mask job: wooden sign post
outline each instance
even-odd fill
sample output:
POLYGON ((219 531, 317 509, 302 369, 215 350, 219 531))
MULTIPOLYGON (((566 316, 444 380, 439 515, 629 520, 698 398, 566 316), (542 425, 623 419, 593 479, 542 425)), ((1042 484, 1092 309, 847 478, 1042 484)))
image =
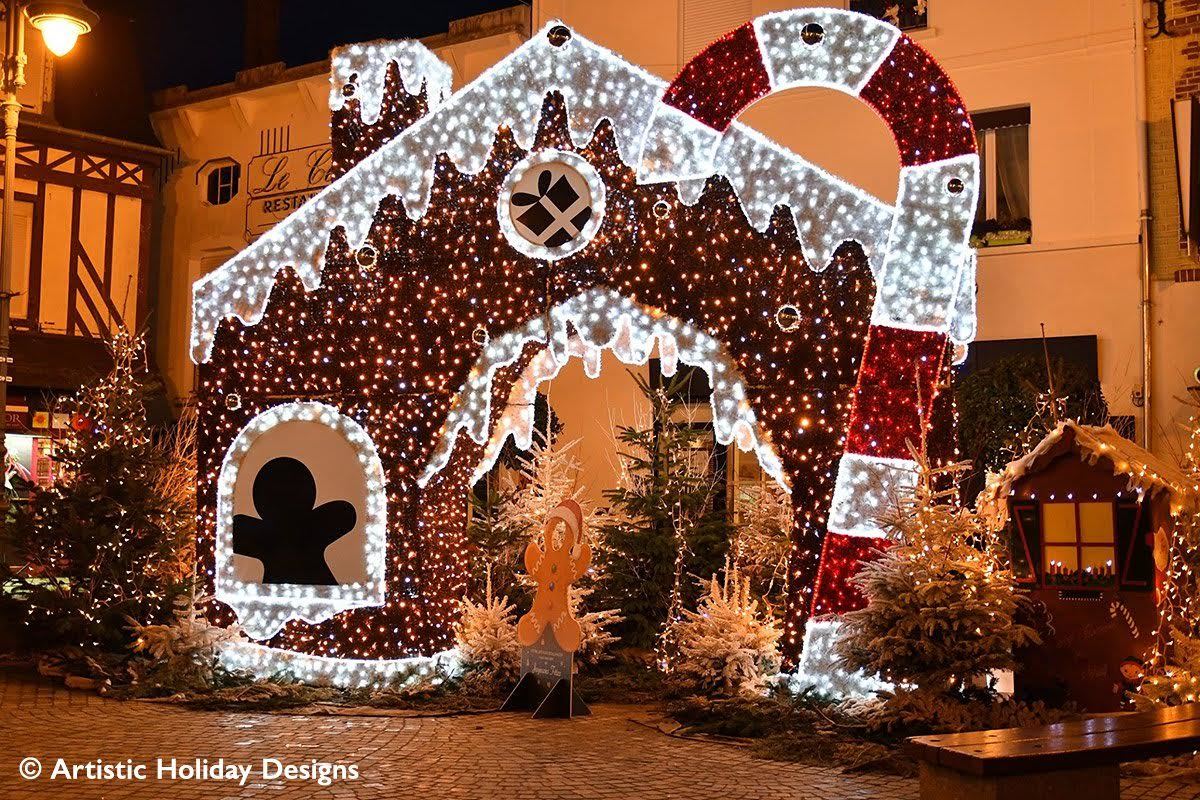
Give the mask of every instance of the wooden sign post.
POLYGON ((575 500, 566 500, 552 511, 544 527, 541 541, 530 541, 525 553, 525 564, 528 573, 535 583, 536 591, 531 610, 518 621, 517 636, 522 647, 520 681, 502 706, 502 710, 534 710, 533 718, 564 718, 590 714, 588 707, 576 694, 573 687, 573 655, 580 645, 581 629, 571 610, 569 597, 572 582, 584 574, 590 563, 591 551, 584 538, 582 510, 575 500), (561 536, 555 536, 558 527, 562 527, 561 536))

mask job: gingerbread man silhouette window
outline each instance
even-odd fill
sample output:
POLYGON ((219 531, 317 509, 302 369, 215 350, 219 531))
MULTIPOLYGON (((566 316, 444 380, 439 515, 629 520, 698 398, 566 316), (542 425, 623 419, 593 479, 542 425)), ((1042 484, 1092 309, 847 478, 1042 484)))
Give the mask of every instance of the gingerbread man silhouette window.
POLYGON ((234 515, 232 531, 233 553, 262 560, 264 567, 263 584, 281 584, 336 585, 338 581, 326 562, 324 552, 327 547, 353 530, 357 521, 357 511, 351 503, 343 500, 333 501, 316 506, 316 484, 310 469, 298 459, 279 457, 267 462, 255 476, 252 495, 257 517, 245 514, 234 515))

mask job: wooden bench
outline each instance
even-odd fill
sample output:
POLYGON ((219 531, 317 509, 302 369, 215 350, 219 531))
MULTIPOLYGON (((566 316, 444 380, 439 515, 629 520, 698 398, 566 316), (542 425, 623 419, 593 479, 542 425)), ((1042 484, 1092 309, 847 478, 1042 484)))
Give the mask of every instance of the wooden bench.
POLYGON ((1155 711, 1117 715, 1046 726, 915 737, 908 741, 908 752, 920 761, 920 800, 1116 800, 1120 797, 1119 764, 1123 762, 1187 753, 1200 748, 1200 703, 1155 711))

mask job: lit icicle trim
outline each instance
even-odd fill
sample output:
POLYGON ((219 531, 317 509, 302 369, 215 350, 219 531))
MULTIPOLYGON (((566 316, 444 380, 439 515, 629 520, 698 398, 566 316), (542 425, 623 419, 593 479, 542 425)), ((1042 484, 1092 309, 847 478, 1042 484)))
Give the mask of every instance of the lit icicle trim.
POLYGON ((965 348, 971 342, 975 340, 977 332, 977 253, 972 248, 960 273, 959 282, 951 308, 949 336, 952 342, 965 348))
POLYGON ((783 676, 787 689, 797 694, 807 690, 814 691, 821 695, 837 698, 854 697, 872 697, 880 691, 890 691, 895 687, 875 676, 869 676, 861 671, 849 672, 840 665, 833 651, 840 623, 837 619, 811 619, 807 622, 803 648, 799 663, 794 674, 783 676))
POLYGON ((370 437, 360 425, 331 406, 317 402, 291 402, 272 407, 251 419, 235 438, 224 458, 218 480, 216 517, 215 598, 229 605, 237 614, 239 623, 252 639, 266 639, 278 632, 290 619, 301 619, 313 624, 322 622, 345 610, 362 607, 383 605, 385 601, 385 568, 387 515, 386 483, 380 458, 370 437), (366 503, 364 528, 367 582, 335 585, 267 584, 237 580, 233 566, 232 523, 234 515, 234 494, 241 462, 257 438, 278 425, 295 421, 316 422, 334 429, 356 450, 366 480, 366 503))
POLYGON ((879 518, 889 507, 893 507, 898 495, 916 486, 917 470, 916 463, 910 460, 886 458, 847 453, 840 460, 829 517, 828 531, 851 536, 881 537, 885 535, 878 522, 879 518))
POLYGON ((717 150, 713 166, 714 173, 728 177, 752 227, 765 233, 776 206, 787 206, 795 222, 803 252, 810 268, 820 272, 832 261, 835 249, 844 241, 856 241, 862 246, 873 272, 879 268, 897 210, 804 160, 760 133, 744 127, 733 127, 724 136, 717 150))
MULTIPOLYGON (((710 378, 714 439, 724 446, 735 442, 740 449, 755 452, 765 473, 786 487, 782 464, 770 444, 757 436, 757 422, 735 363, 725 354, 719 341, 680 320, 643 307, 606 288, 592 288, 549 310, 550 330, 546 329, 545 317, 539 317, 520 328, 493 338, 472 368, 468 380, 459 391, 438 437, 438 443, 417 484, 424 487, 449 461, 460 430, 477 443, 486 446, 492 438, 489 427, 495 371, 516 362, 528 342, 546 343, 551 361, 534 360, 536 371, 527 370, 516 386, 523 393, 556 373, 573 353, 584 356, 589 378, 600 374, 599 349, 609 348, 621 362, 632 365, 646 364, 657 343, 664 360, 664 374, 673 374, 678 362, 703 369, 710 378), (569 334, 572 326, 579 336, 569 334)), ((531 431, 532 420, 505 419, 515 415, 532 415, 532 403, 508 404, 498 426, 499 442, 486 450, 493 462, 506 436, 520 431, 525 438, 516 442, 528 448, 526 431, 531 431)), ((493 465, 486 459, 477 470, 485 472, 493 465)))
POLYGON ((754 19, 753 24, 773 91, 802 86, 820 86, 857 96, 891 51, 900 35, 896 27, 864 14, 848 14, 843 10, 807 8, 766 14, 754 19), (823 37, 813 45, 805 43, 800 31, 811 22, 823 28, 823 37))
POLYGON ((219 655, 220 664, 229 671, 248 672, 258 678, 269 678, 283 672, 306 684, 335 686, 341 688, 402 688, 415 685, 430 679, 435 680, 455 677, 461 673, 461 660, 457 650, 448 650, 427 657, 375 660, 319 656, 272 648, 247 642, 234 642, 222 646, 219 655))
MULTIPOLYGON (((559 91, 565 99, 571 140, 577 147, 585 146, 602 120, 612 123, 619 154, 626 165, 638 165, 647 128, 666 83, 577 34, 558 48, 550 44, 545 32, 558 23, 551 20, 542 31, 347 172, 233 258, 193 284, 192 303, 191 357, 197 364, 208 360, 217 327, 222 320, 235 318, 248 325, 258 324, 278 271, 291 265, 307 292, 319 287, 328 237, 322 234, 343 226, 350 247, 356 249, 365 241, 379 203, 390 194, 402 198, 407 217, 418 220, 428 209, 436 157, 443 153, 465 174, 475 174, 484 167, 498 128, 507 126, 522 149, 532 148, 544 97, 550 91, 559 91)), ((778 197, 773 205, 790 204, 799 226, 815 232, 816 240, 807 242, 810 253, 831 253, 838 243, 829 244, 817 225, 845 226, 845 222, 823 223, 827 208, 872 208, 857 232, 843 234, 867 247, 875 245, 875 218, 890 208, 866 192, 841 182, 803 159, 780 149, 772 158, 780 170, 803 170, 808 190, 821 183, 828 205, 814 208, 805 197, 778 197)), ((709 174, 681 184, 681 199, 694 201, 709 174)), ((736 191, 745 191, 764 175, 753 173, 734 179, 736 191)), ((743 135, 748 129, 736 122, 729 130, 743 135)), ((756 218, 762 218, 758 206, 771 200, 756 200, 756 218)), ((828 262, 811 261, 816 270, 828 262)))
MULTIPOLYGON (((887 242, 883 263, 876 271, 878 289, 872 319, 873 324, 947 332, 952 327, 955 297, 963 271, 975 269, 969 239, 978 190, 978 155, 970 154, 927 164, 902 168, 895 217, 887 242), (954 180, 961 181, 961 189, 956 194, 950 188, 954 180)), ((972 319, 962 321, 964 326, 975 326, 972 319)))
POLYGON ((452 91, 453 69, 417 40, 401 40, 360 43, 335 48, 331 54, 330 96, 329 107, 331 111, 341 110, 349 98, 359 99, 361 118, 365 123, 371 124, 377 121, 381 112, 385 80, 389 64, 397 64, 404 91, 412 95, 418 95, 423 85, 426 89, 429 109, 433 109, 452 91), (354 84, 354 91, 348 98, 342 91, 347 84, 354 84))
POLYGON ((665 84, 659 79, 576 34, 559 48, 550 44, 545 32, 560 22, 552 21, 538 34, 359 163, 221 267, 198 280, 193 287, 192 359, 199 363, 208 358, 219 321, 235 317, 252 326, 260 320, 277 272, 291 264, 308 292, 319 286, 327 239, 322 234, 342 226, 352 249, 363 244, 379 203, 390 194, 402 198, 408 218, 419 219, 428 209, 436 158, 443 153, 465 174, 475 174, 485 166, 498 129, 506 125, 522 148, 531 150, 546 93, 560 91, 566 102, 570 133, 575 146, 584 146, 604 119, 613 125, 619 153, 626 163, 635 165, 645 123, 665 84))
MULTIPOLYGON (((538 386, 557 377, 565 363, 556 360, 548 347, 537 353, 515 383, 510 394, 506 410, 492 431, 480 462, 470 480, 472 485, 484 477, 495 463, 507 439, 511 436, 516 446, 523 451, 529 451, 533 444, 534 418, 534 407, 538 386)), ((584 363, 585 374, 593 379, 599 376, 602 353, 600 348, 587 345, 577 335, 570 338, 568 356, 580 358, 584 363)), ((666 363, 664 358, 664 374, 673 374, 675 369, 673 362, 670 373, 666 372, 666 363)))
MULTIPOLYGON (((567 362, 557 360, 550 348, 542 350, 534 357, 513 386, 505 411, 492 431, 480 463, 471 479, 472 484, 483 478, 495 463, 507 438, 511 436, 516 446, 525 452, 531 448, 534 426, 534 407, 538 386, 556 377, 567 362)), ((568 342, 567 357, 579 357, 583 361, 585 375, 592 379, 599 377, 602 363, 602 348, 586 343, 577 336, 571 336, 568 342)), ((678 367, 678 351, 674 338, 658 337, 658 349, 662 376, 669 377, 675 375, 678 367)), ((745 449, 750 449, 754 444, 749 444, 745 449)))
POLYGON ((692 178, 705 179, 713 173, 714 156, 723 136, 722 132, 713 129, 680 110, 664 104, 655 107, 649 123, 637 173, 639 183, 665 182, 692 178))

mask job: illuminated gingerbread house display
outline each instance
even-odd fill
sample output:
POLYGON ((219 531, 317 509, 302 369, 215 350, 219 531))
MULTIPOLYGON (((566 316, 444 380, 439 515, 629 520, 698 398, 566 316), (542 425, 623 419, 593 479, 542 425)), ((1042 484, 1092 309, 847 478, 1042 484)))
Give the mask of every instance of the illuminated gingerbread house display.
POLYGON ((1109 426, 1090 426, 1063 421, 1024 456, 1008 465, 980 496, 980 508, 1007 525, 1013 568, 1018 580, 1038 606, 1045 627, 1043 644, 1024 653, 1015 686, 1021 694, 1060 701, 1070 699, 1093 711, 1115 710, 1121 706, 1126 691, 1136 685, 1141 663, 1154 646, 1158 627, 1157 600, 1177 514, 1198 509, 1198 498, 1186 475, 1176 466, 1126 439, 1109 426))
POLYGON ((605 347, 627 364, 644 363, 655 352, 668 376, 681 364, 703 369, 710 379, 715 439, 754 452, 766 472, 791 492, 794 510, 785 647, 792 660, 833 627, 822 618, 858 603, 846 578, 880 541, 875 518, 898 488, 915 480, 905 444, 926 418, 949 441, 948 409, 921 414, 916 398, 932 399, 975 332, 975 258, 967 243, 978 191, 978 161, 970 118, 948 77, 919 46, 886 22, 840 10, 804 9, 761 16, 715 41, 668 84, 554 22, 477 79, 451 93, 449 68, 416 42, 354 45, 334 52, 330 90, 336 180, 250 247, 194 285, 192 355, 199 367, 201 556, 224 619, 238 621, 255 641, 227 653, 233 665, 355 684, 426 668, 452 645, 451 622, 466 576, 467 491, 509 438, 529 447, 534 391, 575 357, 595 376, 605 347), (744 108, 773 92, 807 85, 842 91, 874 108, 895 135, 901 165, 898 196, 888 203, 843 182, 736 121, 744 108))

